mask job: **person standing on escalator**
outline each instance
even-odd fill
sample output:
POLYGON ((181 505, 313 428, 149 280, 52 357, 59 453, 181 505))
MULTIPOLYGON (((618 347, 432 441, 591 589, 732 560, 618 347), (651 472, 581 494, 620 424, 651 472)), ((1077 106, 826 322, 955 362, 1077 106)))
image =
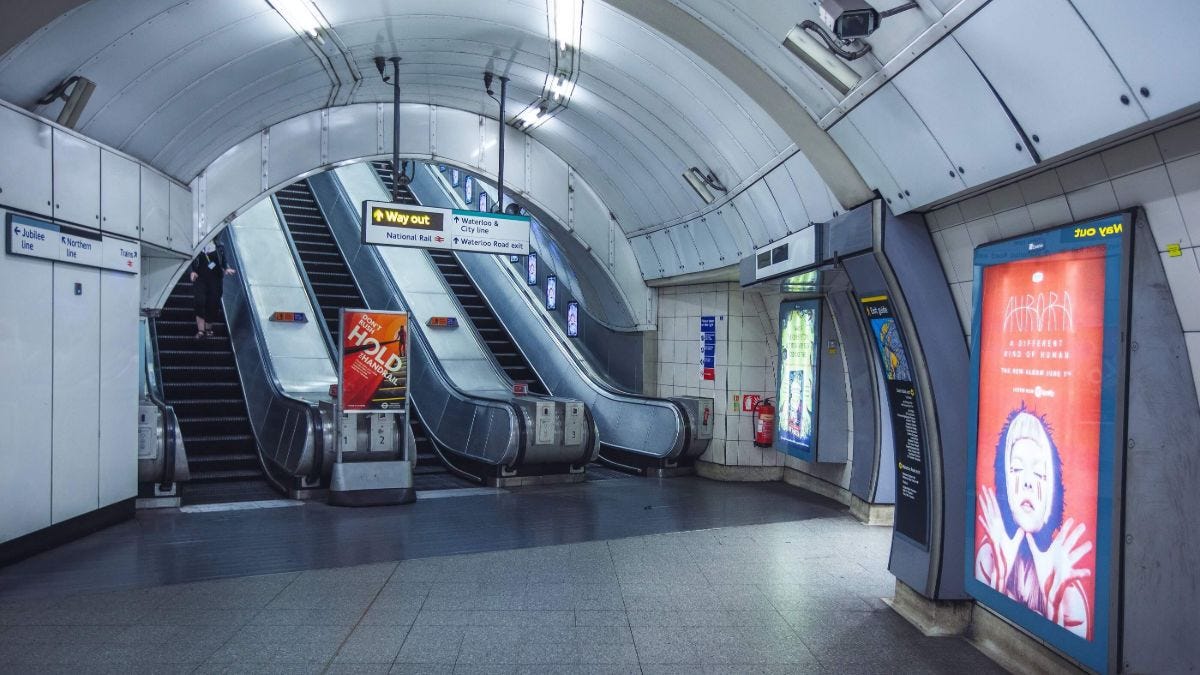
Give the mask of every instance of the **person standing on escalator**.
POLYGON ((212 337, 214 333, 212 325, 219 320, 221 312, 221 301, 224 277, 235 274, 235 270, 227 264, 224 253, 215 243, 208 242, 191 265, 189 277, 193 285, 195 319, 197 327, 196 338, 212 337))

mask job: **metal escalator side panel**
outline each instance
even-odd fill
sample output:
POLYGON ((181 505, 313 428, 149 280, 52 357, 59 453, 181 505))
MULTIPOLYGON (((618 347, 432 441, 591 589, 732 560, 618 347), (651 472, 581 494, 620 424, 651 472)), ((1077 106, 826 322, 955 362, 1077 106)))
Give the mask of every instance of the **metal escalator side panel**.
MULTIPOLYGON (((319 481, 326 467, 328 450, 321 439, 316 438, 318 425, 313 419, 320 414, 318 404, 286 393, 273 368, 269 351, 260 322, 250 297, 248 280, 240 274, 229 278, 223 298, 227 326, 251 425, 266 475, 287 494, 295 478, 306 477, 309 482, 319 481)), ((242 268, 236 233, 228 229, 220 235, 231 264, 236 269, 242 268)))
POLYGON ((689 436, 688 421, 681 407, 671 401, 618 390, 590 371, 586 361, 573 353, 565 337, 545 315, 545 310, 530 298, 510 268, 496 257, 477 254, 461 254, 464 268, 485 296, 490 298, 497 315, 516 342, 522 346, 553 394, 582 400, 588 405, 599 429, 603 446, 639 455, 665 460, 673 460, 685 453, 689 436))
POLYGON ((519 461, 522 436, 517 412, 506 400, 510 391, 495 391, 496 396, 480 396, 476 393, 466 394, 455 385, 428 343, 428 337, 420 324, 420 316, 412 310, 397 281, 387 269, 377 248, 362 243, 358 208, 337 176, 333 172, 310 177, 310 183, 315 197, 345 258, 353 263, 351 267, 368 305, 408 310, 412 315, 410 339, 412 350, 410 378, 410 397, 428 434, 440 446, 469 459, 496 466, 509 466, 519 461), (488 424, 494 429, 508 429, 503 435, 492 434, 476 445, 471 442, 471 430, 476 423, 476 407, 485 409, 487 418, 502 421, 488 424))

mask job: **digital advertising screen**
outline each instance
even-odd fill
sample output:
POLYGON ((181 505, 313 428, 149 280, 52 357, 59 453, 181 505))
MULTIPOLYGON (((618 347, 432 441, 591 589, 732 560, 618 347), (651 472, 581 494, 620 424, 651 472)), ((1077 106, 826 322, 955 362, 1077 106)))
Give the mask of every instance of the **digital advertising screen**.
POLYGON ((342 411, 350 413, 373 412, 402 412, 406 409, 408 345, 408 315, 403 312, 393 312, 343 309, 341 319, 339 386, 339 400, 342 411))
POLYGON ((549 275, 546 280, 546 308, 549 310, 555 310, 557 307, 557 278, 553 275, 549 275))
POLYGON ((467 176, 464 181, 463 192, 466 202, 471 203, 475 198, 475 182, 473 177, 467 176))
POLYGON ((527 256, 526 264, 527 262, 527 285, 536 285, 538 280, 537 259, 537 254, 534 252, 530 252, 527 256))
POLYGON ((784 301, 780 306, 780 350, 776 424, 776 447, 791 455, 807 461, 815 461, 816 416, 820 338, 821 300, 784 301))
POLYGON ((976 248, 972 348, 971 408, 974 422, 969 447, 968 590, 979 600, 1093 669, 1107 671, 1110 618, 1109 582, 1113 573, 1114 467, 1124 453, 1120 426, 1125 356, 1121 335, 1127 307, 1128 243, 1133 224, 1131 214, 1120 214, 976 248))

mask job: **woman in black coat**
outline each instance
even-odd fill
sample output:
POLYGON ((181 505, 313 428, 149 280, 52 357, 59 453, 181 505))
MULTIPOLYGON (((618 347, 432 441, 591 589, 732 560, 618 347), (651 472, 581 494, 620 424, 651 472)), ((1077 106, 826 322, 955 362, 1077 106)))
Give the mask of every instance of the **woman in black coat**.
POLYGON ((196 338, 213 337, 212 324, 218 322, 221 312, 221 299, 223 288, 223 277, 235 274, 235 270, 227 264, 223 251, 214 244, 209 242, 191 264, 190 279, 193 285, 195 319, 197 327, 196 338))

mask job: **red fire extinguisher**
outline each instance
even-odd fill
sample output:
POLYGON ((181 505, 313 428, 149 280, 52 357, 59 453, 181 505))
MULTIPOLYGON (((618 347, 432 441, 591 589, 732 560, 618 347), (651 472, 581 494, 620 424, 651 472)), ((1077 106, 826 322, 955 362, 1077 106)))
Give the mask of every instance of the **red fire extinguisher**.
POLYGON ((771 399, 767 398, 759 402, 754 408, 754 443, 755 447, 767 448, 772 447, 775 422, 775 408, 771 403, 771 399))

